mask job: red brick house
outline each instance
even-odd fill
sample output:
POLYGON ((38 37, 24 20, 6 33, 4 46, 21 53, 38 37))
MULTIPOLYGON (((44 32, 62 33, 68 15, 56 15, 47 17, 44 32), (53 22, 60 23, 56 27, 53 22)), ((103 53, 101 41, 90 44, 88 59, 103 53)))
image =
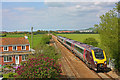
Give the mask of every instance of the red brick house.
POLYGON ((26 56, 29 54, 31 54, 29 41, 28 41, 27 37, 17 37, 15 38, 0 38, 0 65, 11 64, 17 64, 17 65, 21 63, 21 61, 26 61, 26 56))

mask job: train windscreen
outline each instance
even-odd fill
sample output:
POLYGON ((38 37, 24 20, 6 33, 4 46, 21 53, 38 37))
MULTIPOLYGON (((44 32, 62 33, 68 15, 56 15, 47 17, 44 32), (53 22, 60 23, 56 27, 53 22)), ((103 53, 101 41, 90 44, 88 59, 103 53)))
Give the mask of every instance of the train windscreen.
POLYGON ((94 51, 95 57, 98 59, 104 59, 103 50, 97 49, 95 50, 94 51))

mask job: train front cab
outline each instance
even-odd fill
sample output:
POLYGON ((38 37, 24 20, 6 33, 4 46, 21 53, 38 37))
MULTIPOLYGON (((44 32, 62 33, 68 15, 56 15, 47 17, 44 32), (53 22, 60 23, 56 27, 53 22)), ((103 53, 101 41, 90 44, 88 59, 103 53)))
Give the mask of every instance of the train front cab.
POLYGON ((107 66, 107 61, 106 56, 104 50, 98 49, 94 49, 96 50, 91 50, 92 52, 94 63, 95 67, 97 70, 98 71, 102 70, 106 70, 107 66))

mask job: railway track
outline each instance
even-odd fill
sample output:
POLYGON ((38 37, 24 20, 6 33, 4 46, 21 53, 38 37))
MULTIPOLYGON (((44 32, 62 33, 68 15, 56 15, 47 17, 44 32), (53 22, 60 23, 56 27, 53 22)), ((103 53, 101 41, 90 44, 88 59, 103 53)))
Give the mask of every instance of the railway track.
POLYGON ((97 73, 101 78, 103 80, 107 79, 112 80, 117 80, 111 77, 111 76, 106 73, 97 73))
MULTIPOLYGON (((63 71, 66 75, 67 73, 64 72, 68 72, 68 74, 70 76, 65 76, 68 80, 72 80, 70 79, 75 80, 80 80, 77 78, 80 78, 79 74, 77 72, 71 64, 72 64, 70 61, 70 60, 66 55, 64 52, 66 51, 62 48, 60 49, 62 49, 61 52, 61 53, 63 56, 61 60, 62 64, 65 64, 63 65, 67 66, 68 69, 64 69, 65 67, 62 69, 65 71, 63 71), (71 71, 68 71, 69 70, 71 71)), ((59 48, 55 45, 57 44, 58 45, 60 43, 57 43, 53 45, 57 48, 59 48)), ((59 47, 63 47, 62 46, 61 44, 59 47)))
MULTIPOLYGON (((56 42, 55 46, 57 44, 58 47, 61 48, 62 54, 64 57, 61 59, 65 60, 66 64, 68 64, 70 69, 71 69, 72 72, 74 77, 71 77, 76 79, 80 78, 80 75, 79 74, 75 69, 73 65, 75 64, 71 62, 73 61, 71 60, 69 55, 64 53, 65 51, 69 51, 70 54, 71 53, 72 55, 72 52, 61 44, 59 41, 58 42, 56 37, 54 37, 54 41, 56 42), (71 64, 72 64, 72 65, 71 66, 71 64)), ((90 70, 97 75, 101 80, 119 80, 117 79, 112 78, 109 74, 105 73, 98 73, 93 70, 90 70)), ((85 66, 86 64, 74 55, 76 58, 76 60, 80 60, 85 66)), ((64 68, 64 70, 65 70, 65 69, 64 68)), ((66 75, 66 77, 67 77, 67 76, 66 75)), ((68 52, 67 52, 67 53, 68 53, 68 52)))

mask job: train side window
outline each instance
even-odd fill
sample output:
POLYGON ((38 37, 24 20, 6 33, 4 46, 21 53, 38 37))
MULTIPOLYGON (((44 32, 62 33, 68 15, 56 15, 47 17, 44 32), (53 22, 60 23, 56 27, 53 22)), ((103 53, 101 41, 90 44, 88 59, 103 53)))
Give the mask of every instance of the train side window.
POLYGON ((82 53, 82 55, 84 50, 76 46, 75 45, 75 49, 81 53, 82 53))
POLYGON ((72 44, 66 41, 66 42, 70 47, 71 45, 72 44))
POLYGON ((63 40, 61 39, 60 39, 61 41, 63 40))

